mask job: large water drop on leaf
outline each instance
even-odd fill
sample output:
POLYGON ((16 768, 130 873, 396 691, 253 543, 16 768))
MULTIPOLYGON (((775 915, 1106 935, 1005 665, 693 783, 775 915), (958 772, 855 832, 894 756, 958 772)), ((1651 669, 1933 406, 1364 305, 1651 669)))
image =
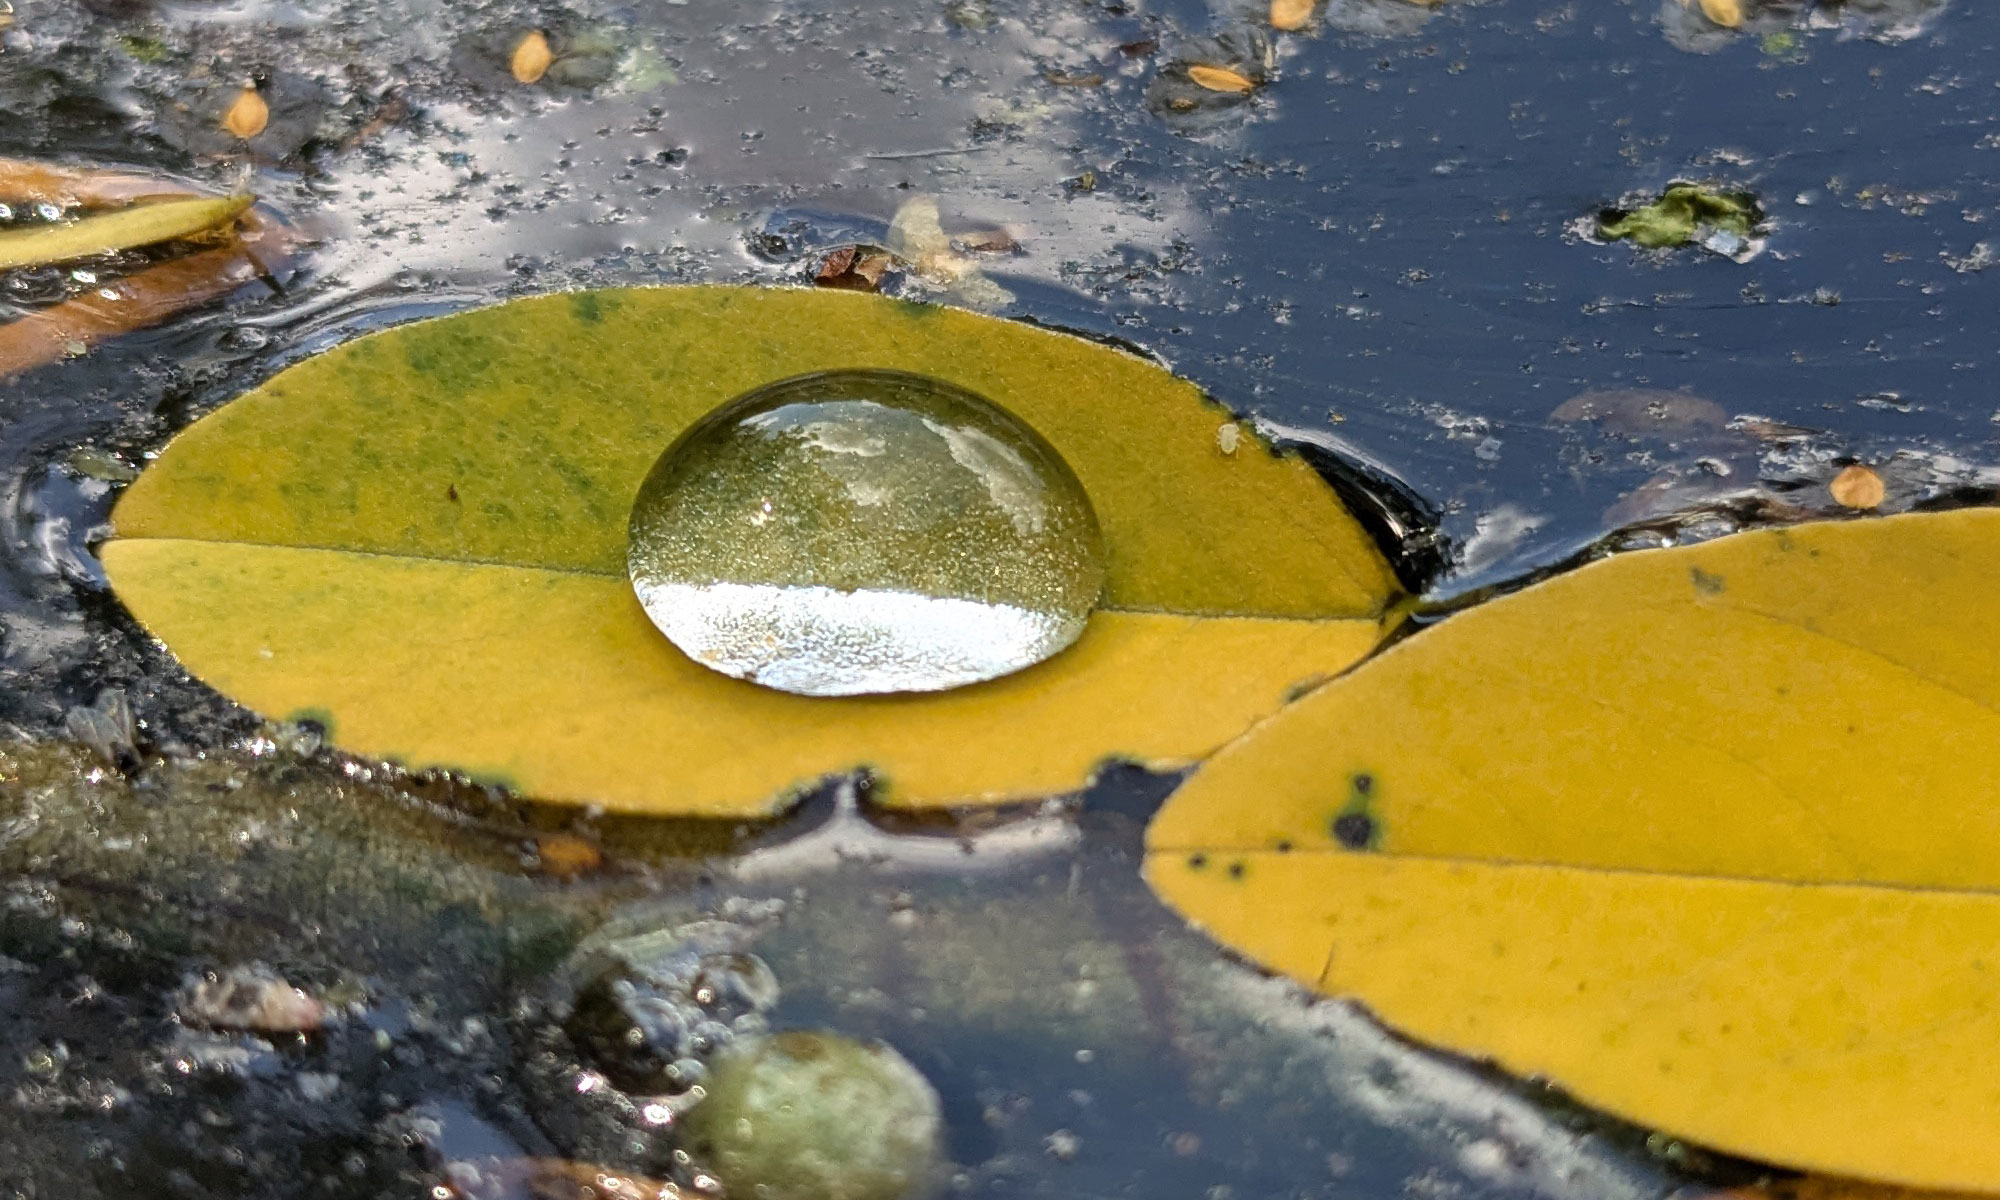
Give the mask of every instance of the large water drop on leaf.
POLYGON ((738 398, 698 422, 667 450, 644 481, 631 516, 629 566, 636 592, 652 621, 685 653, 721 673, 812 696, 940 690, 1008 674, 1055 654, 1079 637, 1103 586, 1106 560, 1096 518, 1080 483, 1052 447, 1016 418, 972 392, 935 380, 901 372, 848 370, 782 379, 738 398))

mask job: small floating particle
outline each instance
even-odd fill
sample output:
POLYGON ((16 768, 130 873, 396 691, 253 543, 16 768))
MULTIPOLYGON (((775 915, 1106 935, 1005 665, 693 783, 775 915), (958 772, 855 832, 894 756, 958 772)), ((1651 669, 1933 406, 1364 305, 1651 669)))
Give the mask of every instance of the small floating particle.
POLYGON ((1880 475, 1868 467, 1854 463, 1841 471, 1829 482, 1829 490, 1834 500, 1845 507, 1864 510, 1878 507, 1886 499, 1886 487, 1880 475))
POLYGON ((518 82, 524 84, 534 84, 544 76, 554 61, 554 54, 547 38, 541 31, 537 30, 524 35, 516 45, 510 58, 510 72, 518 82))
POLYGON ((261 964, 240 965, 187 981, 176 1004, 183 1021, 206 1027, 269 1033, 307 1032, 320 1028, 328 1018, 323 1004, 261 964))
POLYGON ((269 119, 269 106, 256 88, 246 86, 238 94, 222 118, 222 127, 233 136, 245 140, 255 137, 265 129, 269 119))
POLYGON ((1735 29, 1742 27, 1744 16, 1741 0, 1700 0, 1700 6, 1703 13, 1712 23, 1725 28, 1735 29))
POLYGON ((1309 22, 1314 6, 1314 0, 1271 0, 1269 11, 1269 23, 1275 28, 1282 31, 1295 31, 1303 27, 1309 22))
POLYGON ((1187 67, 1188 78, 1200 87, 1211 91, 1242 94, 1253 91, 1256 85, 1250 78, 1232 69, 1202 64, 1198 64, 1187 67))
POLYGON ((1053 86, 1088 88, 1100 86, 1104 83, 1104 75, 1096 72, 1071 72, 1050 70, 1044 72, 1044 79, 1053 86))

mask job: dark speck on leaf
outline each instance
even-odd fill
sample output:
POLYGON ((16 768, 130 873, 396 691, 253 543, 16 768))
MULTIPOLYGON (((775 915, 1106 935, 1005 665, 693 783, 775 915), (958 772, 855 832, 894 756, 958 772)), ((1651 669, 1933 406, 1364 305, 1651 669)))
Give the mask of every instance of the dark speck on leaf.
POLYGON ((1374 782, 1372 773, 1363 772, 1354 774, 1351 781, 1353 789, 1357 795, 1366 796, 1372 793, 1374 782))
POLYGON ((1373 817, 1361 812, 1348 812, 1340 815, 1333 821, 1332 830, 1336 841, 1344 848, 1351 850, 1365 850, 1371 847, 1376 831, 1376 825, 1373 817))
POLYGON ((457 503, 461 500, 454 483, 447 486, 446 498, 451 502, 457 503))
POLYGON ((1287 839, 1283 839, 1276 842, 1275 849, 1280 853, 1290 852, 1294 847, 1291 841, 1287 839))
POLYGON ((1706 572, 1698 567, 1690 568, 1690 574, 1694 587, 1703 594, 1712 595, 1723 593, 1726 586, 1724 577, 1706 572))
POLYGON ((1188 865, 1194 869, 1201 869, 1205 867, 1207 863, 1206 855, 1201 854, 1192 854, 1188 860, 1188 865))
POLYGON ((1243 878, 1246 872, 1246 865, 1240 861, 1230 863, 1227 869, 1229 876, 1233 879, 1239 879, 1243 878))

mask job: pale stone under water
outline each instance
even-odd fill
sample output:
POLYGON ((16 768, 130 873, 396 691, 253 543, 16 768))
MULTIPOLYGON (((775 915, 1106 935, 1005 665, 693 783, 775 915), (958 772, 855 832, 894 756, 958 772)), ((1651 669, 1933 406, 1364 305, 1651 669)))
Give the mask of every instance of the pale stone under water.
POLYGON ((689 657, 726 674, 809 696, 940 690, 1001 676, 1056 654, 1081 635, 1104 583, 1102 538, 1084 489, 1051 446, 1011 415, 970 392, 924 377, 885 371, 841 371, 783 380, 732 401, 682 436, 654 465, 633 508, 628 561, 636 593, 652 621, 689 657))

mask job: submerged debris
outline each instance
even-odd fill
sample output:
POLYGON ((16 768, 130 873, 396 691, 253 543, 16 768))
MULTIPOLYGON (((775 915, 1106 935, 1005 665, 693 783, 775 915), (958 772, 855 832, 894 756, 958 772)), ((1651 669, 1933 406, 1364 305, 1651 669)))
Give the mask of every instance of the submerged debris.
POLYGON ((686 1125, 693 1150, 732 1191, 766 1200, 904 1200, 927 1191, 940 1165, 943 1121, 941 1100, 926 1078, 896 1050, 882 1043, 863 1043, 828 1032, 786 1032, 744 1044, 720 1060, 708 1085, 709 1097, 692 1111, 686 1125))
POLYGON ((317 1031, 329 1017, 323 1003, 294 986, 260 962, 232 967, 186 980, 176 1007, 183 1020, 193 1025, 222 1030, 243 1030, 260 1033, 293 1033, 317 1031))
POLYGON ((107 688, 100 691, 92 706, 73 706, 66 711, 64 725, 69 736, 88 747, 96 757, 121 770, 130 770, 138 764, 138 735, 135 718, 127 694, 120 688, 107 688))

